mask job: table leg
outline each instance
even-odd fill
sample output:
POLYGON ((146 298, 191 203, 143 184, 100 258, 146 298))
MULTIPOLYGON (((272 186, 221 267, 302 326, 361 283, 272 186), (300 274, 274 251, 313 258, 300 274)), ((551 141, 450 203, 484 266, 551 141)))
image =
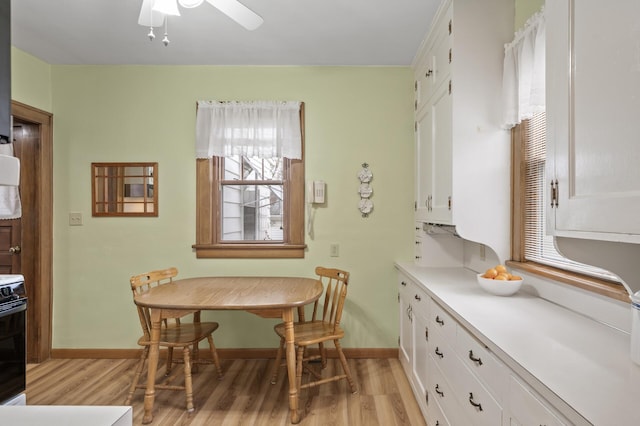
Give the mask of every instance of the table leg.
POLYGON ((289 395, 290 415, 291 423, 296 424, 300 422, 298 407, 299 398, 298 391, 296 384, 296 357, 294 339, 294 329, 293 325, 295 308, 283 309, 283 320, 285 324, 286 358, 289 386, 289 395))
POLYGON ((155 308, 151 313, 151 342, 149 354, 147 378, 147 382, 144 399, 144 413, 142 423, 145 424, 151 423, 153 419, 153 408, 155 396, 155 379, 157 370, 159 355, 159 345, 161 322, 161 310, 155 308))

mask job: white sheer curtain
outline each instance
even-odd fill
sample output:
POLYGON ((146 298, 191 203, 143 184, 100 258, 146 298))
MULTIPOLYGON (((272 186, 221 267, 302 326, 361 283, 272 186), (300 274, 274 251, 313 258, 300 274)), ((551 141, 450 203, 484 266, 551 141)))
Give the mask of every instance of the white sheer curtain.
POLYGON ((260 158, 283 157, 293 159, 302 159, 301 127, 300 122, 300 102, 294 101, 281 102, 270 101, 229 102, 209 101, 199 101, 196 119, 196 158, 209 158, 213 156, 222 156, 241 155, 260 158))
POLYGON ((545 111, 545 27, 544 8, 528 20, 523 29, 517 32, 513 41, 505 46, 505 55, 503 73, 503 127, 509 130, 524 119, 532 118, 533 114, 545 111))

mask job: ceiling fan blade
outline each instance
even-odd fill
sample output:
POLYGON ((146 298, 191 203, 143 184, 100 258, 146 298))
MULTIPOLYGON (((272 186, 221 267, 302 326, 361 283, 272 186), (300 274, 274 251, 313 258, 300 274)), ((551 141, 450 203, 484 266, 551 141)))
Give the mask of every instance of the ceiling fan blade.
POLYGON ((143 26, 150 27, 158 27, 163 25, 165 17, 163 13, 152 10, 153 5, 155 0, 143 0, 141 9, 138 21, 138 24, 143 26))
POLYGON ((264 22, 262 17, 261 17, 241 3, 236 0, 208 0, 206 1, 215 7, 242 26, 248 30, 255 30, 264 22))

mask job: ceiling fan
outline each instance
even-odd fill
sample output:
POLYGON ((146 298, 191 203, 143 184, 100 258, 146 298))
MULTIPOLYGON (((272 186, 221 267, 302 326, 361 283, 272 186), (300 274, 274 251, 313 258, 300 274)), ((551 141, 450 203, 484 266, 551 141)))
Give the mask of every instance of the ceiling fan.
MULTIPOLYGON (((152 41, 155 37, 153 30, 154 27, 165 26, 165 35, 163 41, 166 47, 169 43, 167 32, 167 16, 180 16, 178 4, 185 8, 193 8, 202 4, 205 0, 143 0, 141 9, 138 21, 139 25, 145 26, 151 28, 148 36, 152 41)), ((210 4, 215 7, 242 26, 246 29, 251 31, 257 29, 263 22, 263 18, 238 1, 236 0, 206 0, 210 4)))

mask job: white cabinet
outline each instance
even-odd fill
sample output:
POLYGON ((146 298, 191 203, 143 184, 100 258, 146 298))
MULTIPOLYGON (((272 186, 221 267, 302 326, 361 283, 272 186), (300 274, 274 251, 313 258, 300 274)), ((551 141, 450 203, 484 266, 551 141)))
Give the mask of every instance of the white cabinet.
POLYGON ((499 363, 490 363, 485 365, 481 358, 488 362, 491 357, 487 350, 480 350, 475 344, 471 350, 476 349, 472 368, 468 367, 465 360, 469 360, 468 337, 458 339, 458 335, 467 333, 448 313, 432 300, 431 305, 431 322, 430 355, 449 386, 456 403, 454 407, 442 408, 445 416, 453 423, 452 416, 457 416, 468 420, 462 423, 460 418, 456 424, 465 424, 492 426, 502 424, 503 412, 500 402, 502 395, 495 393, 500 391, 501 386, 496 386, 494 390, 483 382, 487 378, 501 380, 502 377, 506 378, 506 369, 499 363), (478 374, 478 366, 484 367, 482 374, 478 374))
POLYGON ((510 412, 507 425, 512 426, 544 425, 547 426, 564 426, 565 424, 549 405, 536 395, 534 391, 515 377, 511 376, 509 382, 509 391, 508 396, 509 400, 510 412))
POLYGON ((450 426, 462 425, 495 426, 537 425, 558 426, 571 424, 538 394, 470 331, 454 318, 452 313, 431 296, 424 285, 400 271, 398 277, 400 320, 399 358, 423 414, 429 425, 450 426))
POLYGON ((546 4, 547 98, 547 175, 549 187, 557 182, 557 203, 548 203, 549 229, 559 236, 640 243, 640 221, 636 218, 640 208, 640 143, 638 143, 640 107, 640 60, 638 43, 640 35, 637 19, 640 14, 640 1, 606 2, 595 0, 557 0, 546 4))
POLYGON ((417 208, 416 213, 418 219, 430 222, 444 224, 452 224, 452 177, 451 172, 452 156, 451 133, 452 129, 451 116, 451 95, 448 85, 442 85, 430 99, 430 104, 420 112, 416 122, 416 155, 418 179, 416 183, 417 208))
POLYGON ((399 287, 400 329, 399 354, 401 363, 414 391, 422 411, 425 415, 427 407, 427 395, 426 388, 429 375, 428 358, 428 339, 429 335, 428 326, 429 299, 425 292, 404 275, 399 274, 399 287))
POLYGON ((430 31, 424 41, 414 62, 414 72, 416 92, 415 131, 415 196, 416 220, 438 224, 455 225, 459 234, 466 239, 486 244, 494 250, 501 259, 506 259, 509 252, 509 184, 510 159, 509 132, 500 129, 501 93, 504 44, 513 38, 513 0, 487 0, 480 2, 445 0, 437 13, 430 31))

